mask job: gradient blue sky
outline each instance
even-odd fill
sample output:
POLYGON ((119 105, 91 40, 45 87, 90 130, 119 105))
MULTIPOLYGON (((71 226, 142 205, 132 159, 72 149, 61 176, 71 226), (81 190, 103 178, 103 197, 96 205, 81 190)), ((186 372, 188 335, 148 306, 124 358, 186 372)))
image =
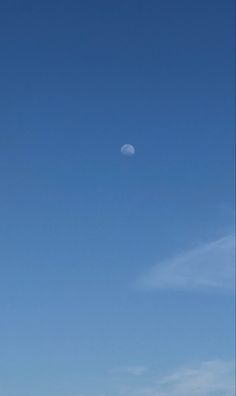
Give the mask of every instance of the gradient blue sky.
POLYGON ((233 321, 234 300, 232 290, 234 189, 234 0, 147 0, 110 1, 106 0, 43 0, 39 2, 10 0, 0 5, 0 39, 1 63, 0 174, 0 394, 7 396, 160 396, 232 396, 232 362, 234 351, 233 321), (126 143, 133 143, 137 152, 131 159, 120 155, 120 146, 126 143), (201 385, 195 394, 196 383, 201 385))

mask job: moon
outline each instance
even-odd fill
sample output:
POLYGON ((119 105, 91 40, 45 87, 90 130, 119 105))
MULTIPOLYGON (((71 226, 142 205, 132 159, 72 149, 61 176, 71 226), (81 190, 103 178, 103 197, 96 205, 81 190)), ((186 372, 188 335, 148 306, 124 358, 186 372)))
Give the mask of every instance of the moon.
POLYGON ((130 157, 134 155, 135 153, 135 149, 133 145, 129 144, 124 144, 121 148, 121 154, 127 157, 130 157))

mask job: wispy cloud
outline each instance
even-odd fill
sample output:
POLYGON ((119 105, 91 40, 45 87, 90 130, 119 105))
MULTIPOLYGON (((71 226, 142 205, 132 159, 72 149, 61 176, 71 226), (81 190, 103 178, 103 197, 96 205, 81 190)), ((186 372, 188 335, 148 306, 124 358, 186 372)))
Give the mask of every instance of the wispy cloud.
POLYGON ((182 368, 159 380, 153 380, 151 384, 147 386, 143 386, 136 388, 133 386, 124 387, 120 392, 123 396, 129 395, 130 396, 196 396, 235 396, 234 362, 230 361, 217 360, 204 362, 195 367, 182 368))
POLYGON ((179 370, 167 377, 157 383, 157 394, 160 396, 213 396, 219 395, 220 396, 233 396, 235 391, 234 382, 234 366, 233 362, 227 362, 221 360, 204 362, 199 367, 183 369, 179 370))
POLYGON ((196 290, 200 289, 205 290, 213 289, 220 290, 233 290, 235 277, 235 239, 234 235, 228 235, 223 238, 203 244, 194 249, 183 252, 159 263, 142 276, 136 282, 136 287, 147 290, 158 289, 175 289, 196 290))

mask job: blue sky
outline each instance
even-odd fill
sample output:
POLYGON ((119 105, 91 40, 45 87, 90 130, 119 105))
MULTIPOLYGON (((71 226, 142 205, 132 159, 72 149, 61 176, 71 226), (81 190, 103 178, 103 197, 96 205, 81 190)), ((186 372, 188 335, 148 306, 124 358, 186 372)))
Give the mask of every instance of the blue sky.
POLYGON ((0 225, 0 393, 6 396, 143 396, 233 396, 234 320, 233 272, 234 234, 234 0, 204 0, 96 1, 68 0, 32 2, 23 0, 3 2, 0 7, 1 80, 0 157, 1 164, 0 225), (120 148, 125 143, 133 144, 137 152, 129 159, 121 155, 120 148))

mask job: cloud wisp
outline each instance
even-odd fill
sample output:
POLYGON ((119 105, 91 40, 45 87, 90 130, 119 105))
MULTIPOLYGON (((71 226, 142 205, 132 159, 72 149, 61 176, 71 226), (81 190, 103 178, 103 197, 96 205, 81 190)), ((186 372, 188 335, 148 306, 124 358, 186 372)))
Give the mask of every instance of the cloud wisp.
POLYGON ((147 290, 163 289, 190 290, 212 290, 233 291, 235 287, 235 239, 234 235, 228 235, 223 238, 203 244, 193 249, 174 256, 159 263, 138 279, 135 284, 137 288, 147 290))
POLYGON ((149 385, 139 387, 129 386, 123 387, 118 394, 133 396, 212 396, 234 396, 235 392, 235 387, 234 370, 235 366, 233 361, 213 360, 200 363, 200 364, 194 367, 187 367, 178 369, 169 375, 159 380, 153 379, 149 385))
POLYGON ((202 362, 198 367, 192 368, 182 369, 165 378, 157 383, 157 394, 160 396, 210 396, 212 395, 233 396, 235 387, 234 380, 234 366, 233 362, 227 362, 220 360, 214 361, 202 362))

